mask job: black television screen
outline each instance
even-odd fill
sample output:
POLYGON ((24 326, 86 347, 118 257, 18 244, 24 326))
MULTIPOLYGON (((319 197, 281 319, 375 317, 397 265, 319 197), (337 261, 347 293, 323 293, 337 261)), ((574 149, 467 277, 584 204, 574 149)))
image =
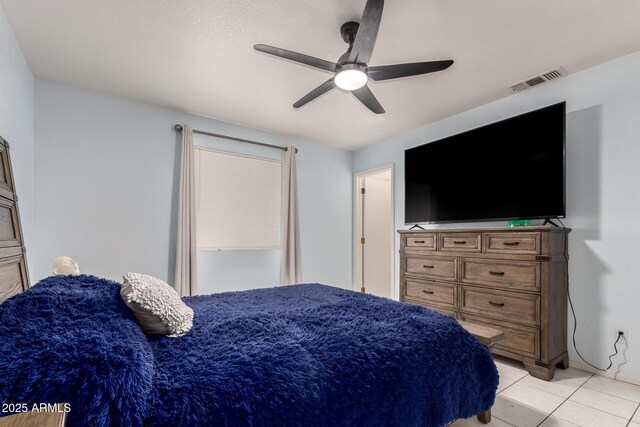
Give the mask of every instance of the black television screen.
POLYGON ((405 224, 548 218, 565 216, 565 104, 564 102, 409 149, 405 151, 405 224))

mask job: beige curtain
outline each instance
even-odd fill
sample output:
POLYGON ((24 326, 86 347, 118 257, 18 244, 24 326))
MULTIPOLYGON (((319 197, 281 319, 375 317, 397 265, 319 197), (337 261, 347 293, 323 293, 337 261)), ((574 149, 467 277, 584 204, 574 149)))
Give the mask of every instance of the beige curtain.
POLYGON ((285 285, 299 283, 301 282, 301 266, 300 241, 297 188, 296 163, 296 148, 291 146, 284 153, 282 167, 282 232, 281 243, 282 249, 281 272, 281 283, 285 285))
POLYGON ((184 125, 182 135, 181 163, 180 172, 179 202, 178 225, 176 257, 175 288, 180 296, 192 295, 196 293, 197 278, 196 261, 197 254, 195 220, 196 215, 195 208, 194 158, 193 145, 193 131, 190 125, 184 125))

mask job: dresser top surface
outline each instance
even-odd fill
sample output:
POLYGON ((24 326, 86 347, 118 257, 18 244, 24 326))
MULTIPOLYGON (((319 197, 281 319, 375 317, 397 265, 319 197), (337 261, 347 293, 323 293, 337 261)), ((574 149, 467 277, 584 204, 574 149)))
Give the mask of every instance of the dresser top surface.
POLYGON ((529 232, 558 232, 571 231, 571 229, 551 226, 522 226, 520 227, 489 227, 445 228, 426 228, 423 230, 418 229, 414 230, 398 230, 398 233, 403 234, 437 233, 456 232, 512 232, 516 233, 529 232))

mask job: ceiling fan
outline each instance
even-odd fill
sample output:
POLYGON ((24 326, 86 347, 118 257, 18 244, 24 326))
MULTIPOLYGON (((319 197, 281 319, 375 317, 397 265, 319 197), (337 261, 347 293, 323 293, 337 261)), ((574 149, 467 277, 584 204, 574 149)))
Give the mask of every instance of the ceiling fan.
POLYGON ((380 81, 431 73, 446 69, 452 65, 454 61, 446 60, 378 66, 367 66, 372 54, 381 20, 385 0, 368 0, 360 23, 350 21, 340 27, 341 35, 344 41, 349 44, 349 48, 335 63, 303 54, 262 44, 257 44, 253 47, 259 51, 307 65, 322 70, 334 73, 334 76, 304 96, 293 105, 294 108, 299 108, 336 87, 349 91, 363 104, 377 115, 386 112, 366 84, 369 78, 375 81, 380 81))

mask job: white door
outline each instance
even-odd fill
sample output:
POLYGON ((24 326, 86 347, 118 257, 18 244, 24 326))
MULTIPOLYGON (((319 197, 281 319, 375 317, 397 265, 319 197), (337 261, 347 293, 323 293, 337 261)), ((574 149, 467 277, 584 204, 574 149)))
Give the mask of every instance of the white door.
POLYGON ((394 298, 393 248, 394 244, 393 201, 393 167, 389 166, 384 168, 355 174, 355 216, 354 221, 355 229, 354 256, 355 266, 354 270, 355 276, 354 287, 358 290, 375 295, 388 298, 394 298))

